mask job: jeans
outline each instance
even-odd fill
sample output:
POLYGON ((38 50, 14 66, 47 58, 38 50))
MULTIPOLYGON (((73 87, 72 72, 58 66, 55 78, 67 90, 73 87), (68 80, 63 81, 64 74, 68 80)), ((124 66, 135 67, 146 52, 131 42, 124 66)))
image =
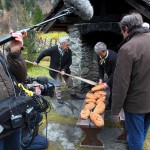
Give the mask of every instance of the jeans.
POLYGON ((146 138, 147 133, 150 126, 150 113, 143 114, 139 114, 131 113, 125 111, 125 124, 128 135, 127 133, 127 141, 129 146, 129 150, 141 150, 143 149, 143 145, 146 138))
MULTIPOLYGON (((26 147, 22 146, 22 149, 25 150, 42 150, 47 148, 48 146, 48 142, 46 138, 40 135, 38 135, 38 131, 37 130, 36 137, 35 135, 34 139, 29 147, 26 147)), ((22 141, 25 146, 28 146, 31 140, 31 134, 28 129, 28 128, 24 127, 22 130, 22 141)), ((36 125, 37 127, 41 121, 42 121, 43 117, 41 113, 38 113, 37 117, 39 118, 34 118, 37 116, 33 116, 33 120, 32 118, 29 123, 30 124, 29 128, 31 129, 34 129, 36 125)))
POLYGON ((21 145, 21 129, 18 129, 16 130, 6 137, 4 137, 4 138, 0 140, 0 150, 22 150, 21 145))
MULTIPOLYGON (((35 137, 32 143, 29 147, 25 148, 23 146, 23 150, 42 150, 47 148, 48 146, 48 142, 46 138, 40 135, 39 135, 35 136, 35 137)), ((29 141, 27 141, 23 144, 29 144, 29 141)))

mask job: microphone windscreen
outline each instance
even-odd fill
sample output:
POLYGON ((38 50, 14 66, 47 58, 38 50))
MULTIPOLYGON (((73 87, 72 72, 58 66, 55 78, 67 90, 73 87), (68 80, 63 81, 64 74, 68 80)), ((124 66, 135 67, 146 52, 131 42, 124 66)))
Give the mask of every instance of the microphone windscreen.
POLYGON ((75 12, 74 13, 81 17, 83 20, 90 20, 93 16, 93 8, 90 2, 88 1, 90 0, 63 0, 65 5, 68 7, 73 7, 75 8, 75 12))

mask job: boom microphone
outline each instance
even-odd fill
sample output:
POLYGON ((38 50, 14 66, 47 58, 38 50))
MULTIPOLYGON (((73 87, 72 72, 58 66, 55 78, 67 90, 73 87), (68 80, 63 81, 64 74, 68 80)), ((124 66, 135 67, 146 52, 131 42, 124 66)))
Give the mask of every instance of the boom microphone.
MULTIPOLYGON (((36 28, 40 27, 51 21, 53 21, 59 18, 63 17, 72 13, 74 13, 81 17, 82 19, 86 20, 90 20, 92 18, 93 14, 93 8, 90 3, 89 0, 63 0, 65 5, 70 8, 67 8, 52 18, 38 24, 28 27, 27 27, 24 29, 17 31, 15 32, 19 32, 23 34, 24 31, 29 31, 36 28)), ((0 39, 0 45, 5 44, 5 43, 10 41, 14 39, 11 34, 8 35, 0 39)))
POLYGON ((93 16, 93 8, 90 3, 89 0, 63 0, 65 5, 68 7, 74 7, 75 9, 74 13, 76 14, 84 20, 90 20, 93 16))

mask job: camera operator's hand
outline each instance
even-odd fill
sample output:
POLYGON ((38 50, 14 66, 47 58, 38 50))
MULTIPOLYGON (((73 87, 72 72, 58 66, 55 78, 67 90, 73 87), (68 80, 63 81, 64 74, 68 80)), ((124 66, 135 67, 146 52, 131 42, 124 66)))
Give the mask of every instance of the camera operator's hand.
POLYGON ((33 62, 34 67, 35 66, 38 66, 38 63, 37 62, 33 62))
POLYGON ((64 71, 60 71, 60 73, 62 76, 66 74, 65 73, 64 71))
POLYGON ((22 32, 24 33, 22 34, 18 32, 13 32, 11 29, 10 32, 11 34, 15 39, 10 42, 10 49, 12 53, 14 53, 20 51, 20 50, 23 45, 23 38, 27 36, 27 32, 26 31, 22 32))

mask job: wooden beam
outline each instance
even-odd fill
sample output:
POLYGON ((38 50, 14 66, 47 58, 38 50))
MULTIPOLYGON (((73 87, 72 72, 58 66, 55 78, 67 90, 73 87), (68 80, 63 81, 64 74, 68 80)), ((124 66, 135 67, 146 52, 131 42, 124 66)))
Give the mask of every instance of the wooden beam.
POLYGON ((107 31, 114 32, 120 34, 120 29, 118 23, 119 22, 101 22, 97 23, 91 23, 79 24, 75 24, 75 26, 79 27, 80 32, 81 34, 85 34, 96 31, 107 31))
POLYGON ((146 17, 149 19, 150 19, 150 10, 149 10, 143 6, 135 0, 124 0, 132 6, 139 11, 146 17))

